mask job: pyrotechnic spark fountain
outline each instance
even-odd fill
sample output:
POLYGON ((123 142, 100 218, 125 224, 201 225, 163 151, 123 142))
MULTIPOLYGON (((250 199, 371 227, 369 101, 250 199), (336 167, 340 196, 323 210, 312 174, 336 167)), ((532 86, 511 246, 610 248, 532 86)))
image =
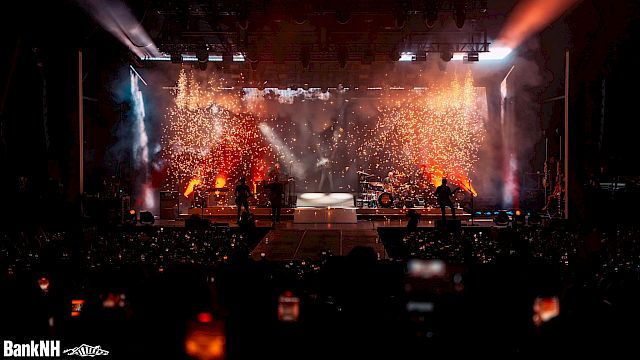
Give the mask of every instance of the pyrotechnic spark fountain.
POLYGON ((243 176, 260 177, 253 173, 265 170, 264 158, 270 155, 271 150, 268 144, 263 138, 258 127, 258 120, 253 115, 239 112, 240 100, 238 96, 220 91, 221 79, 211 78, 203 89, 193 75, 183 70, 179 76, 177 89, 175 93, 175 104, 169 108, 163 138, 164 157, 170 160, 170 174, 179 184, 191 179, 184 193, 188 195, 200 180, 205 186, 219 188, 228 183, 227 179, 237 179, 243 176))
POLYGON ((245 89, 243 98, 220 91, 226 87, 219 79, 211 79, 203 86, 195 80, 192 73, 182 71, 179 76, 174 105, 169 108, 163 138, 165 157, 170 165, 170 173, 188 195, 200 180, 206 187, 213 187, 216 178, 235 179, 244 176, 255 181, 264 179, 268 167, 279 161, 285 172, 295 177, 298 189, 304 191, 319 191, 322 184, 321 176, 330 176, 336 190, 354 191, 355 171, 359 168, 367 168, 380 175, 391 169, 397 169, 424 181, 438 184, 443 176, 447 176, 455 184, 475 194, 470 179, 484 133, 482 122, 484 118, 479 101, 484 101, 484 96, 479 96, 469 73, 461 83, 456 79, 445 85, 386 95, 374 111, 363 110, 363 104, 351 106, 346 98, 324 95, 320 98, 317 91, 295 95, 309 102, 301 103, 289 98, 289 93, 245 89), (252 110, 251 114, 240 112, 242 108, 252 110), (289 114, 282 110, 293 106, 289 114))
POLYGON ((479 110, 471 74, 467 73, 462 83, 456 78, 447 86, 438 86, 426 91, 415 91, 408 96, 389 98, 384 105, 379 107, 380 118, 374 129, 370 131, 360 153, 377 168, 388 169, 396 169, 415 178, 425 177, 435 186, 439 185, 443 177, 447 177, 452 182, 476 195, 469 179, 478 158, 478 151, 484 138, 483 116, 479 110))

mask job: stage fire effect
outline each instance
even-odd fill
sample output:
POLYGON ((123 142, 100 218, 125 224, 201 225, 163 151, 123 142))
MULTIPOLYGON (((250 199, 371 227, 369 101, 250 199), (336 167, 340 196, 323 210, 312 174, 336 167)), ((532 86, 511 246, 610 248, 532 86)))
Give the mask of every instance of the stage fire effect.
POLYGON ((477 93, 479 89, 474 87, 471 73, 467 73, 462 82, 456 77, 449 83, 424 90, 415 90, 409 94, 386 99, 383 105, 379 107, 380 117, 374 129, 370 130, 360 151, 373 169, 394 169, 413 179, 423 179, 435 186, 440 185, 443 177, 447 178, 454 184, 477 196, 476 192, 471 184, 471 178, 485 134, 483 123, 486 115, 477 93))
POLYGON ((258 127, 260 120, 250 114, 239 112, 240 106, 239 97, 221 91, 220 79, 211 78, 202 89, 198 80, 184 70, 180 73, 175 94, 175 103, 167 110, 167 120, 163 129, 163 157, 169 161, 169 174, 173 181, 181 186, 188 184, 183 190, 185 196, 189 195, 198 184, 209 188, 222 188, 230 182, 226 179, 236 180, 243 176, 253 176, 248 180, 257 180, 267 171, 265 157, 272 157, 269 145, 264 139, 258 127))

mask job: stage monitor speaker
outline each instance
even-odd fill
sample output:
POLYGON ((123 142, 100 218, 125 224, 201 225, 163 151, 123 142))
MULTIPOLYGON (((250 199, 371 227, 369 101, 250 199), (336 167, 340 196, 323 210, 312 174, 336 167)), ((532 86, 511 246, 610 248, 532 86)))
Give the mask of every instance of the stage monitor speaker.
POLYGON ((141 224, 154 224, 155 220, 155 219, 152 213, 148 211, 142 211, 144 212, 140 212, 139 220, 141 224))
POLYGON ((436 229, 437 228, 457 229, 461 227, 461 220, 455 219, 447 219, 444 223, 441 219, 437 219, 435 222, 436 229))

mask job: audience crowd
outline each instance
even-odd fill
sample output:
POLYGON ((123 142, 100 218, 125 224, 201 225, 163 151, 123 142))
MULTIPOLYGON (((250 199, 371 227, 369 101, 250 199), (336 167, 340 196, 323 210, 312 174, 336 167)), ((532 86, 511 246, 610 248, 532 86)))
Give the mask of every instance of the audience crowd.
POLYGON ((344 257, 323 249, 314 260, 275 262, 264 256, 254 260, 249 255, 261 237, 226 225, 196 229, 140 227, 30 233, 6 232, 0 235, 0 286, 3 290, 0 311, 0 337, 17 341, 56 339, 77 343, 99 344, 117 358, 213 358, 193 345, 193 326, 215 326, 224 338, 225 358, 243 359, 252 356, 294 356, 317 358, 352 356, 413 358, 412 354, 536 356, 613 354, 632 349, 637 332, 640 268, 640 230, 630 225, 590 231, 545 227, 495 228, 466 228, 450 231, 426 228, 379 231, 388 256, 380 260, 372 248, 357 247, 344 257))

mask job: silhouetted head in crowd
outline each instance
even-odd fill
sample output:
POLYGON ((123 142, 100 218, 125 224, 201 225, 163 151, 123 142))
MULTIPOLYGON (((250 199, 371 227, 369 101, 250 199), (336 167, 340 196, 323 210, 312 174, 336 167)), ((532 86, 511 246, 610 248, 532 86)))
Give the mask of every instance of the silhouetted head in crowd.
POLYGON ((347 257, 348 261, 354 263, 359 264, 363 264, 374 263, 377 259, 377 255, 374 249, 368 246, 356 246, 348 253, 347 257))

